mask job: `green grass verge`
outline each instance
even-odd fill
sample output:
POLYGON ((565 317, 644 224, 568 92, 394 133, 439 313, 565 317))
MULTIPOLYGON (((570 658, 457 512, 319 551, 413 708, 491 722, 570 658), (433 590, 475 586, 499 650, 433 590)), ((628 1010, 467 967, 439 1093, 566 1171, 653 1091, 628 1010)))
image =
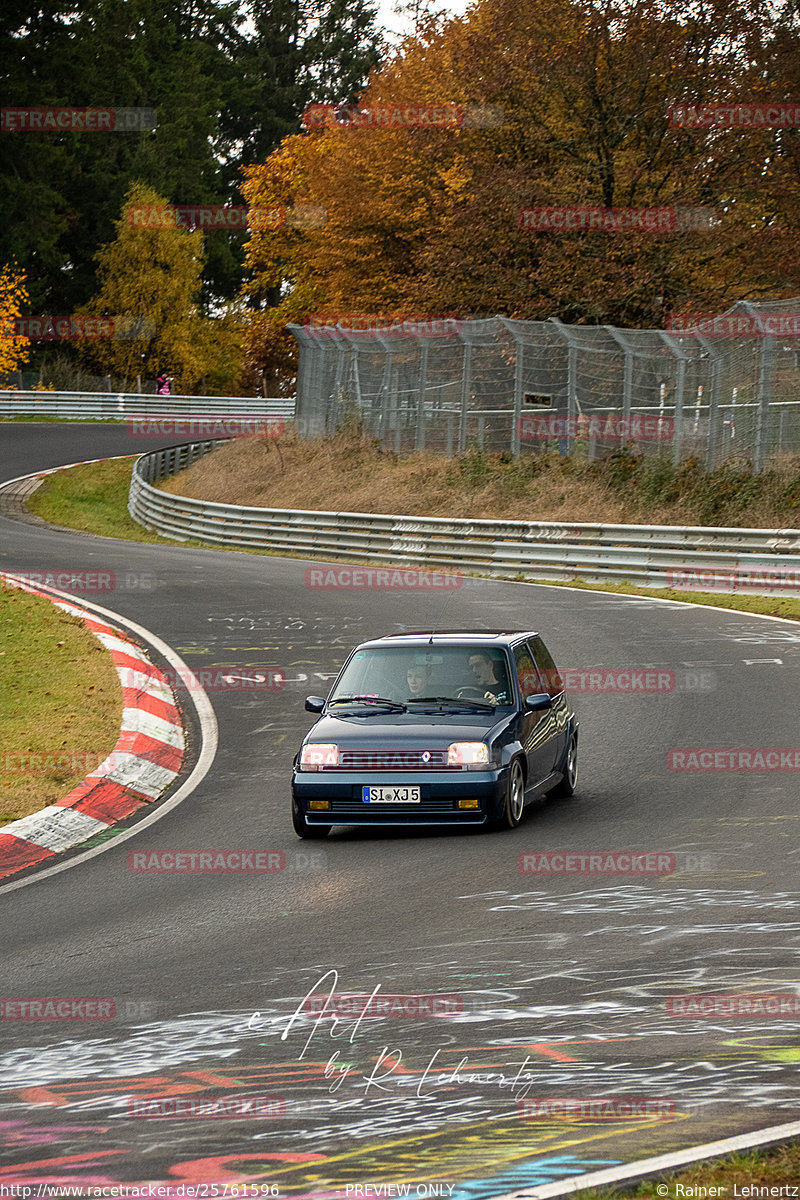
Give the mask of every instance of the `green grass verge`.
POLYGON ((0 587, 0 723, 4 731, 0 760, 0 826, 52 804, 68 793, 113 750, 119 736, 122 711, 122 690, 111 657, 79 619, 55 607, 50 601, 2 583, 0 587))
MULTIPOLYGON (((0 412, 0 423, 55 423, 62 424, 97 425, 99 421, 88 418, 81 419, 77 418, 69 419, 57 416, 51 416, 35 414, 26 414, 13 417, 7 416, 3 417, 0 412)), ((108 421, 108 425, 117 424, 124 424, 124 421, 114 422, 108 421)))
MULTIPOLYGON (((77 466, 48 476, 27 502, 28 509, 49 522, 90 533, 141 542, 176 545, 175 541, 151 532, 134 522, 126 509, 132 466, 136 456, 77 466)), ((551 585, 667 599, 726 609, 800 620, 800 598, 696 592, 662 588, 645 588, 626 583, 603 584, 578 580, 572 581, 532 580, 519 573, 511 578, 551 585)), ((223 546, 192 540, 180 545, 289 557, 285 551, 278 552, 223 546)))
POLYGON ((146 530, 132 519, 127 510, 128 495, 133 464, 137 456, 82 465, 49 475, 27 502, 28 510, 51 523, 94 534, 142 542, 176 544, 146 530))
POLYGON ((736 611, 775 616, 791 620, 800 620, 800 598, 743 594, 711 593, 663 588, 646 588, 627 583, 612 584, 592 583, 581 580, 565 581, 540 580, 539 582, 557 586, 666 599, 736 611))
POLYGON ((747 1188, 790 1187, 782 1193, 784 1197, 793 1195, 791 1187, 800 1181, 800 1146, 794 1143, 767 1150, 734 1155, 729 1158, 696 1164, 674 1175, 660 1177, 627 1187, 620 1185, 614 1188, 575 1192, 575 1200, 640 1200, 645 1197, 654 1200, 685 1200, 694 1197, 715 1197, 719 1200, 730 1200, 750 1196, 768 1196, 769 1192, 748 1192, 747 1188))

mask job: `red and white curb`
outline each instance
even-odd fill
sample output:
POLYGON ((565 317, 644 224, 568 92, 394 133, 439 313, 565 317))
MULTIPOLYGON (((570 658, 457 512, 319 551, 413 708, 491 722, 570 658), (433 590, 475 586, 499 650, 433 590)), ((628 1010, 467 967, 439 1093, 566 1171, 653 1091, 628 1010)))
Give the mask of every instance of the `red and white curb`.
POLYGON ((152 664, 137 644, 119 629, 84 608, 62 600, 9 574, 1 573, 6 582, 32 594, 43 596, 64 611, 79 618, 109 652, 119 675, 123 693, 123 713, 119 739, 112 753, 67 795, 55 804, 0 828, 0 879, 42 862, 104 830, 160 796, 177 778, 183 759, 185 747, 184 732, 173 692, 162 672, 152 664))

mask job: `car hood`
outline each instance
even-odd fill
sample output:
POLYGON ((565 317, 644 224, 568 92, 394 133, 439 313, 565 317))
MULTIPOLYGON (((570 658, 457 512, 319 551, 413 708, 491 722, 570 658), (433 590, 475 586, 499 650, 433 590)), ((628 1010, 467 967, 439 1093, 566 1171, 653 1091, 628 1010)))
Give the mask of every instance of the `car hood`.
POLYGON ((340 745, 362 748, 372 745, 443 747, 454 741, 481 740, 510 719, 513 714, 508 710, 499 720, 497 714, 468 712, 450 713, 398 713, 358 716, 325 714, 313 727, 304 740, 314 742, 331 742, 340 745))

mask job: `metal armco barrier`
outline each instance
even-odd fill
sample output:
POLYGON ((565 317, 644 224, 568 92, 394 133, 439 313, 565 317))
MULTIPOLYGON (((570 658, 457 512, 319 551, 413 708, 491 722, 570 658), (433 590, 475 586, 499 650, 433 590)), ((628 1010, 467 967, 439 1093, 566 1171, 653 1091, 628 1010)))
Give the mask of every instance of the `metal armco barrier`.
POLYGON ((675 586, 678 579, 687 590, 738 591, 800 595, 800 530, 776 530, 419 518, 394 515, 281 510, 227 505, 167 494, 153 485, 223 444, 216 440, 167 448, 142 456, 134 466, 128 504, 130 515, 143 526, 179 541, 190 539, 313 557, 354 559, 376 565, 441 567, 491 575, 594 582, 628 582, 651 587, 675 586), (729 586, 702 583, 711 571, 733 579, 729 586), (756 586, 765 572, 781 578, 781 584, 756 586))
POLYGON ((29 391, 0 391, 0 418, 22 416, 50 416, 65 419, 123 421, 131 417, 160 419, 173 417, 276 416, 292 419, 295 409, 295 398, 232 397, 160 395, 125 393, 64 392, 35 390, 29 391))

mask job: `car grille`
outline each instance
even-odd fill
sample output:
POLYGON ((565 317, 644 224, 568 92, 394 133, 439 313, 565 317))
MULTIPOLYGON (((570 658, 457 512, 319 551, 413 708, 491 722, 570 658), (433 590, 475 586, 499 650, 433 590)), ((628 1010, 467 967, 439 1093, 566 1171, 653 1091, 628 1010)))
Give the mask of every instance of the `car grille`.
POLYGON ((340 749, 338 768, 342 770, 369 771, 440 770, 447 769, 459 771, 460 767, 447 767, 447 749, 426 750, 414 749, 405 750, 399 749, 373 750, 360 749, 340 749))
POLYGON ((414 804, 402 803, 395 804, 383 803, 379 805, 373 804, 366 804, 356 799, 332 799, 330 811, 337 814, 357 815, 362 816, 368 814, 370 818, 400 814, 410 817, 421 814, 460 812, 454 799, 450 798, 430 798, 414 804))

